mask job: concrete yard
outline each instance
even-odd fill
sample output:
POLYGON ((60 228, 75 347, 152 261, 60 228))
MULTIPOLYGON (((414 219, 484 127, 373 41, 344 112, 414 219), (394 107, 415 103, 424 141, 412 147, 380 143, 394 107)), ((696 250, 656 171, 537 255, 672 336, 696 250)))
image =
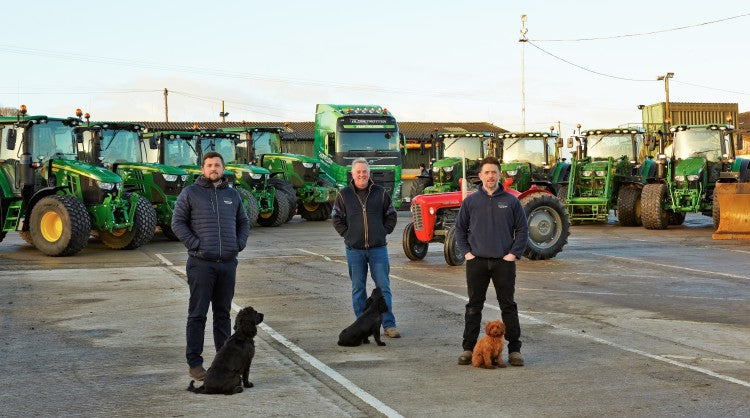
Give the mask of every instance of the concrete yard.
MULTIPOLYGON (((620 227, 615 223, 574 226, 566 249, 551 261, 519 261, 516 298, 520 310, 525 367, 487 370, 458 365, 466 291, 464 268, 446 265, 441 244, 432 244, 425 261, 408 261, 401 247, 401 231, 410 220, 408 212, 399 212, 399 224, 389 240, 394 308, 402 339, 383 339, 387 346, 337 347, 338 333, 354 320, 343 243, 328 222, 306 222, 298 217, 278 228, 253 228, 247 248, 240 255, 234 304, 239 308, 250 305, 265 314, 250 375, 255 387, 233 396, 196 395, 185 390, 189 382, 184 352, 188 290, 184 275, 185 248, 157 233, 154 242, 134 251, 112 251, 93 239, 76 257, 48 258, 10 232, 0 246, 0 369, 7 382, 0 395, 4 416, 378 416, 613 416, 688 416, 703 417, 750 416, 750 241, 712 241, 711 218, 689 214, 685 225, 658 231, 620 227)), ((501 317, 490 287, 484 320, 501 317)), ((214 353, 209 320, 204 356, 209 365, 214 353)))

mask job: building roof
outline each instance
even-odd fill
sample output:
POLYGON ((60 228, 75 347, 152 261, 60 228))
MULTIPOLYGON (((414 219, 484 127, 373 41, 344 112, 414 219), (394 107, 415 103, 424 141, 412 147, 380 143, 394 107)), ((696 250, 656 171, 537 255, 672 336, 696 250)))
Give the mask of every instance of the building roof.
MULTIPOLYGON (((140 121, 149 130, 192 130, 196 124, 199 129, 212 130, 231 127, 252 127, 267 126, 282 127, 286 126, 288 131, 292 132, 298 140, 314 140, 314 122, 167 122, 158 122, 140 121)), ((426 139, 435 132, 491 132, 498 134, 507 131, 488 122, 398 122, 399 130, 406 135, 407 139, 412 140, 426 139)))

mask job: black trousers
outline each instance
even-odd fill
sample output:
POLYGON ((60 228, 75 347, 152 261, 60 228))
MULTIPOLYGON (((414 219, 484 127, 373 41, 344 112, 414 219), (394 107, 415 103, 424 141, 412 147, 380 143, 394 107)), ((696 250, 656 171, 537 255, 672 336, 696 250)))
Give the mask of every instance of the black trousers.
POLYGON ((216 352, 220 349, 231 334, 231 319, 230 314, 236 279, 237 260, 222 262, 209 261, 192 257, 188 257, 186 268, 190 293, 186 331, 187 346, 186 351, 186 356, 189 367, 194 367, 204 364, 202 355, 206 322, 209 305, 211 306, 213 315, 213 335, 216 352))
POLYGON ((520 352, 521 345, 520 336, 521 332, 517 306, 514 300, 516 262, 507 262, 500 258, 485 258, 477 257, 466 262, 466 276, 469 301, 466 305, 465 320, 465 326, 462 345, 464 350, 472 351, 479 337, 482 317, 482 310, 485 300, 490 280, 492 280, 496 295, 501 311, 501 316, 506 328, 505 338, 508 342, 508 352, 520 352))

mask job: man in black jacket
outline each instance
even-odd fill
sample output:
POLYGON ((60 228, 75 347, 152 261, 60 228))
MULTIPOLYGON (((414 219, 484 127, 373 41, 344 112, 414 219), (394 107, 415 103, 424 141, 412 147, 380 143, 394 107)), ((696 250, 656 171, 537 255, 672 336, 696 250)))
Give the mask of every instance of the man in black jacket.
POLYGON ((190 293, 186 334, 187 343, 186 354, 190 377, 196 380, 203 380, 206 372, 202 365, 203 361, 202 355, 207 311, 210 303, 213 313, 213 335, 216 352, 220 349, 231 334, 230 310, 234 293, 238 253, 244 249, 249 234, 250 224, 238 191, 230 187, 224 175, 224 163, 221 154, 209 151, 203 156, 202 173, 193 184, 183 189, 176 202, 171 225, 175 234, 188 249, 186 268, 190 293))
POLYGON ((465 326, 462 345, 464 350, 457 363, 463 365, 470 364, 473 350, 479 335, 483 308, 490 279, 492 280, 506 330, 505 338, 508 342, 508 362, 514 366, 523 366, 524 362, 520 352, 521 345, 520 336, 521 332, 517 306, 514 300, 515 274, 515 262, 521 258, 527 246, 528 234, 528 225, 524 210, 518 199, 513 195, 509 194, 499 182, 500 176, 500 163, 495 157, 487 157, 481 161, 479 177, 483 186, 463 201, 456 221, 455 230, 457 249, 466 256, 466 276, 469 300, 466 305, 465 318, 465 326))
POLYGON ((387 249, 386 236, 394 230, 397 220, 397 214, 392 204, 390 196, 385 189, 371 181, 369 165, 364 158, 356 158, 352 164, 352 180, 348 186, 341 189, 334 203, 332 214, 334 228, 345 240, 347 262, 352 283, 352 302, 355 315, 359 318, 364 310, 367 296, 366 283, 368 267, 376 287, 380 288, 388 306, 388 312, 383 315, 384 335, 391 338, 399 338, 400 334, 396 327, 396 322, 392 307, 392 300, 389 282, 389 261, 387 249))

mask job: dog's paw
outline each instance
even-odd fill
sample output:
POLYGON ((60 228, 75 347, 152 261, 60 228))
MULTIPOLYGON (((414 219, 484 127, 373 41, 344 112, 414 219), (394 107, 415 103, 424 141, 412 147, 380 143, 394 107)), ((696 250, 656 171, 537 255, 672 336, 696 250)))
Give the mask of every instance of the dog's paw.
POLYGON ((251 388, 255 385, 251 382, 247 381, 248 382, 243 382, 244 389, 245 388, 251 388))
POLYGON ((377 344, 379 346, 386 346, 386 343, 382 342, 383 341, 378 341, 377 344))
POLYGON ((501 362, 501 363, 498 364, 498 367, 501 368, 506 368, 507 366, 506 364, 501 362))
POLYGON ((362 343, 367 344, 371 343, 370 342, 368 338, 364 338, 362 341, 362 343))

